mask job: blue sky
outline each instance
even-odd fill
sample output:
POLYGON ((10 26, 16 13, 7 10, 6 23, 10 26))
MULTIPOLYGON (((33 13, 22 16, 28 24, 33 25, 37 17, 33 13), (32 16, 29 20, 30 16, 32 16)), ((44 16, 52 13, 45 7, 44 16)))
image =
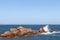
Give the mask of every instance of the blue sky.
POLYGON ((0 0, 0 24, 60 24, 60 0, 0 0))

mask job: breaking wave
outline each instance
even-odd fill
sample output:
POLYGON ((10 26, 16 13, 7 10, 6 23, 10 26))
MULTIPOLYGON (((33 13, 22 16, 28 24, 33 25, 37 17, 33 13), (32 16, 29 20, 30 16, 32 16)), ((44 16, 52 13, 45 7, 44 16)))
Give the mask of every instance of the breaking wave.
POLYGON ((60 33, 60 31, 58 32, 52 32, 42 33, 40 34, 48 35, 52 34, 56 34, 60 33))
POLYGON ((49 32, 51 31, 48 31, 52 29, 49 29, 49 25, 47 25, 44 27, 42 28, 46 31, 45 32, 40 34, 48 35, 52 34, 56 34, 60 33, 60 31, 55 31, 49 32))

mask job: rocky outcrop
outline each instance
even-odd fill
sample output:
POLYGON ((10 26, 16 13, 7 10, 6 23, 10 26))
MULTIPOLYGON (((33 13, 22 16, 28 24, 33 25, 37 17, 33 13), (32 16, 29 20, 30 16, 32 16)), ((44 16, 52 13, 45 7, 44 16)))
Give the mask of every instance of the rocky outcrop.
POLYGON ((4 33, 0 35, 0 38, 16 38, 26 36, 33 36, 38 34, 38 32, 30 28, 25 28, 22 26, 21 26, 17 28, 11 28, 10 31, 4 32, 4 33))
POLYGON ((45 32, 46 31, 42 28, 39 29, 39 31, 34 30, 30 28, 25 28, 22 26, 21 26, 17 28, 10 28, 10 31, 7 31, 0 35, 0 38, 17 38, 27 36, 34 36, 45 32))

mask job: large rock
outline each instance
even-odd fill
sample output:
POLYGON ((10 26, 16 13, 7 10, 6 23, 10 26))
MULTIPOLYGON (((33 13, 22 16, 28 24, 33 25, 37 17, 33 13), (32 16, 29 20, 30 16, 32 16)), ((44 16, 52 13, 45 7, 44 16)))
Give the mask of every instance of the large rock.
MULTIPOLYGON (((4 33, 0 35, 0 39, 1 37, 4 38, 2 37, 7 38, 14 38, 26 36, 33 36, 39 33, 34 30, 30 28, 25 28, 22 26, 19 27, 17 29, 15 28, 11 28, 10 31, 4 32, 4 33)), ((39 30, 42 31, 42 29, 39 30)))

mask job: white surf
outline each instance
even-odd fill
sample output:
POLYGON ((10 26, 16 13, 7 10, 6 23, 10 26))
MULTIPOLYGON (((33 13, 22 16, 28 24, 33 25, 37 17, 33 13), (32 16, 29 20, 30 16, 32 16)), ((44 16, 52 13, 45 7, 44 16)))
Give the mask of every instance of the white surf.
POLYGON ((51 34, 60 33, 60 31, 54 31, 52 32, 48 31, 52 29, 49 29, 49 25, 47 25, 44 27, 43 28, 45 32, 40 34, 44 34, 47 35, 51 34))

